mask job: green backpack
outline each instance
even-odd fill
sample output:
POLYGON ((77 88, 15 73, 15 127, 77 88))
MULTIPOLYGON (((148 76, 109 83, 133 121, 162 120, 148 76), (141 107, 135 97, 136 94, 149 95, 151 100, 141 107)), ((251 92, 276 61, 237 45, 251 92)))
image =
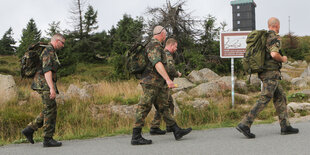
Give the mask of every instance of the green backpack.
POLYGON ((142 74, 146 67, 148 63, 148 59, 146 53, 146 48, 145 48, 148 43, 144 44, 144 45, 140 43, 134 45, 130 50, 126 51, 126 68, 130 74, 135 74, 133 75, 142 74))
POLYGON ((267 36, 268 34, 266 30, 255 30, 248 34, 246 41, 247 44, 246 51, 242 60, 243 67, 246 73, 250 74, 254 73, 258 73, 263 71, 264 64, 265 60, 266 46, 267 36))
POLYGON ((38 42, 38 43, 31 45, 27 50, 21 59, 21 74, 22 78, 33 78, 37 71, 40 66, 40 56, 42 52, 46 47, 47 45, 46 43, 38 42))

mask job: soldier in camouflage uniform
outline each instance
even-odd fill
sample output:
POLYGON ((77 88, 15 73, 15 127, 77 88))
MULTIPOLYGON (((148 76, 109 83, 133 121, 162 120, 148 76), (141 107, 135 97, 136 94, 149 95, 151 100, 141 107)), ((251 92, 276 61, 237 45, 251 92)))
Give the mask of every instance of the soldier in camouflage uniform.
MULTIPOLYGON (((173 81, 175 77, 180 77, 182 74, 175 69, 175 64, 173 58, 173 53, 177 50, 173 48, 177 42, 175 39, 171 38, 167 40, 166 45, 164 51, 165 54, 163 58, 164 65, 167 72, 172 81, 173 81)), ((162 118, 159 112, 157 111, 156 110, 153 121, 151 123, 150 135, 162 135, 166 133, 165 129, 164 131, 159 128, 160 126, 161 120, 162 118)), ((173 99, 171 95, 171 92, 169 92, 168 105, 169 103, 169 111, 170 109, 172 116, 174 113, 174 108, 173 99)), ((166 125, 167 132, 172 132, 172 129, 167 126, 166 125)))
POLYGON ((287 62, 287 57, 282 55, 280 51, 281 47, 281 39, 278 33, 280 28, 280 22, 277 18, 273 17, 268 20, 268 27, 269 29, 267 38, 266 47, 267 47, 263 72, 257 74, 263 83, 263 87, 262 92, 260 97, 252 108, 250 112, 246 115, 238 125, 237 130, 244 134, 247 138, 255 138, 254 134, 250 132, 250 128, 254 120, 257 116, 266 106, 273 97, 273 103, 276 109, 276 112, 278 116, 281 129, 281 133, 282 135, 298 133, 300 131, 296 128, 292 128, 289 122, 288 117, 286 96, 283 90, 281 85, 279 84, 279 80, 281 80, 281 75, 280 70, 282 66, 282 62, 287 62))
POLYGON ((52 37, 51 41, 42 52, 40 56, 40 61, 38 64, 39 68, 36 73, 31 88, 36 91, 40 94, 42 98, 42 102, 44 107, 42 111, 36 118, 34 121, 30 122, 26 128, 21 131, 25 135, 29 142, 34 143, 33 138, 33 133, 43 126, 44 129, 44 136, 43 147, 54 147, 61 146, 62 143, 54 140, 53 137, 55 130, 57 111, 57 105, 55 100, 56 96, 56 92, 58 95, 58 90, 56 85, 57 77, 56 73, 60 65, 57 55, 55 50, 59 50, 64 47, 65 39, 61 34, 56 34, 52 37))
MULTIPOLYGON (((139 145, 150 144, 153 142, 150 140, 144 139, 141 134, 142 127, 144 126, 145 119, 151 109, 153 105, 163 118, 167 126, 171 127, 174 134, 176 140, 178 140, 188 133, 192 130, 191 128, 185 129, 179 128, 171 114, 171 112, 169 109, 168 99, 169 95, 168 94, 169 88, 174 88, 175 86, 166 71, 164 65, 165 61, 164 59, 165 55, 162 44, 166 38, 167 31, 161 26, 155 26, 153 33, 153 37, 151 41, 147 47, 147 55, 149 62, 147 66, 142 75, 141 85, 144 93, 140 99, 136 113, 136 120, 134 125, 132 138, 131 143, 133 145, 139 145)), ((176 43, 175 49, 177 45, 176 43)))

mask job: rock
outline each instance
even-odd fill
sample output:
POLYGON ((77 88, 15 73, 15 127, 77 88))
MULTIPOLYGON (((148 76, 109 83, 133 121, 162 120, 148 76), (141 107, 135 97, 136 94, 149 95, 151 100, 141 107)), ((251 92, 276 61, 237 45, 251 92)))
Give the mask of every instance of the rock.
POLYGON ((248 90, 246 82, 241 80, 236 80, 235 85, 235 90, 239 90, 245 93, 249 91, 248 90))
POLYGON ((294 69, 296 68, 288 64, 284 63, 282 63, 282 68, 285 69, 294 69))
POLYGON ((16 99, 18 94, 17 92, 17 88, 13 77, 12 75, 2 75, 0 74, 0 104, 3 103, 5 103, 13 99, 16 99))
POLYGON ((173 82, 179 86, 177 88, 173 88, 172 91, 178 91, 194 87, 195 85, 189 81, 185 78, 175 78, 173 82))
POLYGON ((291 63, 291 65, 297 65, 295 66, 299 65, 297 61, 293 61, 295 62, 291 63))
POLYGON ((302 61, 301 65, 307 66, 307 64, 308 66, 307 61, 303 60, 305 61, 302 61))
POLYGON ((191 82, 196 83, 202 83, 207 82, 221 78, 220 77, 220 76, 216 74, 216 73, 211 70, 207 68, 203 68, 205 69, 202 69, 198 71, 195 70, 191 72, 188 76, 188 78, 191 82))
POLYGON ((308 65, 308 66, 301 75, 300 77, 305 77, 310 76, 310 65, 308 65))
POLYGON ((303 78, 297 77, 299 78, 293 78, 291 81, 292 84, 297 87, 302 88, 307 87, 307 81, 303 78))
POLYGON ((301 93, 307 95, 305 96, 310 96, 310 89, 306 89, 308 90, 303 90, 297 93, 301 93))
POLYGON ((194 83, 198 83, 207 82, 207 79, 203 79, 203 78, 200 72, 195 70, 193 70, 187 77, 189 81, 193 82, 194 83))
POLYGON ((72 84, 71 83, 67 91, 66 95, 69 97, 77 97, 77 95, 80 99, 84 100, 85 99, 89 99, 90 97, 91 96, 87 93, 86 89, 81 89, 76 86, 72 84))
POLYGON ((195 98, 194 101, 190 101, 186 102, 187 105, 191 105, 195 108, 200 109, 198 108, 203 108, 209 105, 210 104, 208 100, 201 98, 195 98))
POLYGON ((190 97, 187 93, 183 91, 179 91, 179 92, 172 94, 172 98, 177 101, 179 102, 183 102, 184 100, 185 99, 190 97))
POLYGON ((287 81, 291 81, 292 79, 287 73, 283 72, 281 72, 282 78, 283 80, 287 81))
POLYGON ((195 97, 206 97, 213 96, 217 93, 221 91, 219 84, 215 82, 209 82, 207 83, 203 83, 194 88, 189 91, 189 95, 191 95, 195 97))
POLYGON ((310 111, 310 103, 298 103, 292 102, 288 104, 288 108, 289 108, 295 113, 301 110, 305 110, 310 111))
POLYGON ((235 97, 239 98, 245 101, 245 102, 249 102, 249 101, 251 98, 249 96, 237 93, 233 94, 235 95, 235 97))
POLYGON ((220 76, 211 70, 207 68, 205 68, 198 71, 200 72, 203 79, 206 79, 206 81, 211 81, 216 80, 220 78, 220 76))
MULTIPOLYGON (((257 74, 252 74, 250 80, 250 84, 255 86, 260 87, 261 85, 261 80, 259 79, 257 74)), ((247 79, 249 79, 249 75, 248 74, 247 79)))
POLYGON ((130 117, 134 118, 135 114, 136 114, 136 110, 138 105, 136 104, 134 105, 111 105, 110 110, 111 108, 111 111, 120 115, 123 117, 130 117))
POLYGON ((62 104, 63 105, 65 101, 66 97, 64 92, 58 92, 60 93, 56 95, 56 101, 58 104, 62 104))

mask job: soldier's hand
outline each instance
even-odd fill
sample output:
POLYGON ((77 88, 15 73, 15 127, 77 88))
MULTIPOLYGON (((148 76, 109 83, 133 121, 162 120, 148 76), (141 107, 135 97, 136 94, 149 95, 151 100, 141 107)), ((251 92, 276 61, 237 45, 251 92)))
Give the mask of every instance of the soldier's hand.
POLYGON ((178 71, 178 76, 181 77, 182 75, 183 74, 178 71))
POLYGON ((172 82, 174 81, 168 80, 166 82, 168 86, 168 88, 175 88, 175 84, 172 82))
POLYGON ((54 100, 56 97, 56 93, 54 89, 50 89, 50 99, 54 100))
POLYGON ((287 61, 287 56, 283 56, 282 59, 282 60, 285 64, 287 61))

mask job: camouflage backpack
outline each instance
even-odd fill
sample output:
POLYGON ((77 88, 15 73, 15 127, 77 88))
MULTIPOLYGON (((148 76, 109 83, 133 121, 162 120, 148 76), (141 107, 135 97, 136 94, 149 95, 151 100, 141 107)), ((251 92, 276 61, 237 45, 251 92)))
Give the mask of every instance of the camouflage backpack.
POLYGON ((145 48, 148 43, 148 42, 144 44, 144 45, 140 43, 134 45, 131 49, 126 52, 126 68, 130 74, 135 74, 133 75, 142 74, 146 67, 148 63, 147 55, 146 54, 146 50, 145 48))
POLYGON ((264 67, 266 49, 267 31, 265 30, 255 30, 248 34, 246 41, 247 44, 246 51, 242 60, 243 67, 246 73, 250 74, 254 73, 258 73, 263 71, 263 65, 264 67))
POLYGON ((40 56, 42 52, 47 45, 47 44, 40 42, 37 43, 32 45, 27 49, 27 50, 21 59, 21 74, 22 78, 30 78, 34 77, 34 76, 38 69, 40 65, 40 56))

